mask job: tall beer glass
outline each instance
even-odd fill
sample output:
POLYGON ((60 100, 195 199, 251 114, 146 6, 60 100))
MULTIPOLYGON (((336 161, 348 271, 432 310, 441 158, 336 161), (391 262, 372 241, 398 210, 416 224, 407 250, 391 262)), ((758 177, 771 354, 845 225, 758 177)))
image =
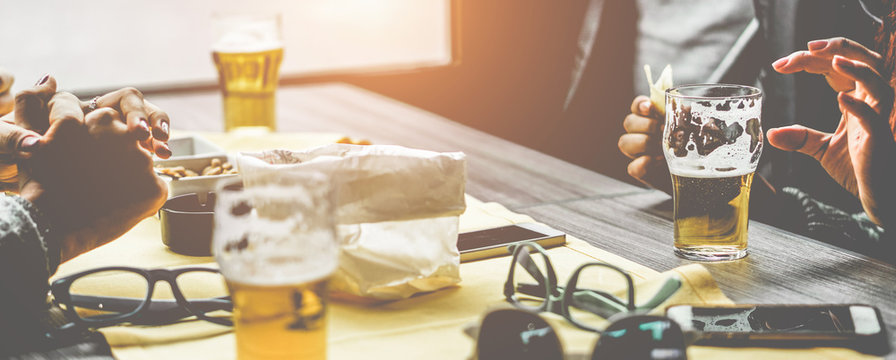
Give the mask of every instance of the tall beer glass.
POLYGON ((279 70, 283 55, 283 46, 280 33, 281 24, 279 14, 267 16, 245 16, 231 15, 215 17, 214 21, 216 41, 211 52, 219 75, 219 84, 223 97, 223 109, 225 130, 229 131, 237 129, 256 129, 271 131, 276 130, 275 94, 279 77, 279 70))
POLYGON ((225 184, 218 188, 213 246, 216 259, 225 278, 234 304, 233 315, 238 359, 326 359, 327 288, 330 276, 336 270, 338 253, 330 190, 324 176, 298 176, 294 174, 278 174, 265 184, 243 189, 239 183, 225 184))
POLYGON ((663 139, 663 151, 672 176, 674 205, 674 248, 677 255, 687 259, 703 261, 734 260, 747 256, 748 206, 751 182, 760 157, 763 141, 760 119, 761 107, 761 92, 758 88, 736 85, 710 84, 678 86, 667 90, 665 99, 666 117, 663 139))

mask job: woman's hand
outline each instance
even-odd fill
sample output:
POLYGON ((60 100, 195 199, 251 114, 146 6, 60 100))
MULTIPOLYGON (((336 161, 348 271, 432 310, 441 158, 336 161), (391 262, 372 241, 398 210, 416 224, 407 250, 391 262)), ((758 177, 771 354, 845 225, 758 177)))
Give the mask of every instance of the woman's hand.
POLYGON ((32 100, 17 108, 17 124, 24 128, 32 128, 45 123, 47 127, 41 141, 41 146, 20 163, 20 190, 22 195, 45 213, 60 243, 63 261, 117 238, 141 220, 157 211, 167 196, 167 186, 154 172, 152 165, 152 154, 141 145, 141 139, 133 133, 125 122, 126 116, 115 109, 107 107, 97 108, 85 116, 79 100, 69 93, 54 93, 45 105, 32 100), (39 118, 29 117, 44 111, 47 117, 39 118))
POLYGON ((171 152, 167 145, 167 140, 169 139, 170 121, 167 114, 156 106, 145 100, 141 92, 134 88, 124 88, 85 102, 81 102, 81 107, 85 114, 96 108, 110 107, 122 113, 126 122, 128 131, 135 135, 145 148, 161 158, 170 158, 171 152))
POLYGON ((618 141, 618 146, 621 152, 632 159, 627 168, 629 175, 647 185, 671 194, 671 179, 668 168, 662 152, 662 140, 664 120, 659 112, 652 104, 649 98, 645 96, 637 96, 631 106, 631 114, 625 117, 623 124, 626 133, 621 136, 618 141))
POLYGON ((896 172, 892 169, 896 160, 896 141, 891 113, 894 101, 894 90, 889 84, 889 74, 885 78, 879 71, 883 59, 880 55, 851 40, 838 38, 809 42, 807 51, 796 52, 773 63, 773 67, 779 72, 786 74, 802 71, 824 75, 831 87, 838 92, 838 102, 842 114, 838 128, 831 134, 797 125, 768 130, 768 141, 774 146, 787 151, 797 151, 814 157, 838 183, 859 198, 869 218, 878 224, 893 227, 896 223, 896 172))
MULTIPOLYGON (((1 190, 18 190, 17 168, 16 161, 28 158, 33 151, 42 145, 41 135, 47 131, 50 125, 46 105, 56 93, 57 86, 54 78, 47 75, 38 80, 36 85, 17 94, 13 103, 18 111, 0 119, 0 184, 1 190)), ((88 113, 96 108, 108 107, 119 111, 127 121, 128 131, 136 139, 141 140, 141 145, 161 158, 168 158, 172 154, 167 145, 170 122, 167 114, 156 106, 143 99, 142 93, 132 88, 125 88, 98 97, 94 100, 79 103, 82 113, 88 113)), ((6 80, 4 71, 0 68, 0 89, 6 80)), ((3 96, 0 90, 0 109, 3 107, 3 96)), ((10 85, 13 78, 8 76, 10 85)))

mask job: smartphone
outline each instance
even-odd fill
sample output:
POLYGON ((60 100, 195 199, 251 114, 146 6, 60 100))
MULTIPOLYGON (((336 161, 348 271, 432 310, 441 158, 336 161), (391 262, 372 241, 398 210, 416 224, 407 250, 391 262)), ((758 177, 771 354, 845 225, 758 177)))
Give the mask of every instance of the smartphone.
POLYGON ((879 310, 874 306, 858 304, 837 304, 833 305, 741 305, 714 307, 701 307, 686 305, 669 306, 665 314, 680 324, 683 330, 697 333, 697 344, 729 346, 791 346, 795 347, 824 346, 849 347, 866 353, 883 354, 890 352, 885 327, 879 310))
POLYGON ((460 255, 460 261, 464 262, 504 255, 509 255, 508 245, 529 241, 533 241, 545 248, 563 245, 566 241, 566 234, 542 224, 530 223, 521 223, 513 225, 459 234, 457 244, 460 255))

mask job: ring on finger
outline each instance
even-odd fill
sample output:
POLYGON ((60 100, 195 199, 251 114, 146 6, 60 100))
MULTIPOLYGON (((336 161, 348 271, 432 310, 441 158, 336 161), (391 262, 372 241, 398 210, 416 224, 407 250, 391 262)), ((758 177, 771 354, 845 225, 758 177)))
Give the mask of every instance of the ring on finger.
POLYGON ((96 96, 90 100, 86 109, 85 114, 86 114, 95 110, 99 107, 98 106, 97 102, 100 97, 101 96, 96 96))

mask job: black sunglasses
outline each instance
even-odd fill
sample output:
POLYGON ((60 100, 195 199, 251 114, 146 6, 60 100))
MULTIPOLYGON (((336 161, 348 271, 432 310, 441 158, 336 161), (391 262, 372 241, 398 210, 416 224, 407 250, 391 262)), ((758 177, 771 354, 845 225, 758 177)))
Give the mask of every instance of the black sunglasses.
MULTIPOLYGON (((553 327, 538 315, 527 311, 516 309, 501 309, 490 312, 483 318, 477 338, 475 355, 477 360, 496 360, 503 359, 526 360, 564 360, 564 355, 561 343, 553 327)), ((635 315, 622 318, 610 324, 602 333, 591 354, 591 360, 621 359, 678 360, 687 359, 685 337, 678 324, 666 317, 649 315, 635 315)))
POLYGON ((189 316, 221 325, 232 326, 231 314, 233 306, 224 286, 223 278, 216 269, 196 267, 182 268, 173 270, 161 269, 148 270, 130 267, 115 266, 93 269, 55 280, 50 286, 55 301, 63 310, 71 322, 60 329, 76 327, 100 328, 127 322, 142 325, 160 325, 172 323, 189 316), (120 297, 104 296, 93 291, 98 284, 108 284, 110 279, 115 279, 116 286, 134 293, 134 297, 120 297), (154 286, 159 280, 169 283, 174 299, 153 299, 154 286), (196 283, 220 282, 219 290, 211 295, 205 293, 201 294, 194 290, 196 283), (212 315, 222 311, 222 315, 212 315))

